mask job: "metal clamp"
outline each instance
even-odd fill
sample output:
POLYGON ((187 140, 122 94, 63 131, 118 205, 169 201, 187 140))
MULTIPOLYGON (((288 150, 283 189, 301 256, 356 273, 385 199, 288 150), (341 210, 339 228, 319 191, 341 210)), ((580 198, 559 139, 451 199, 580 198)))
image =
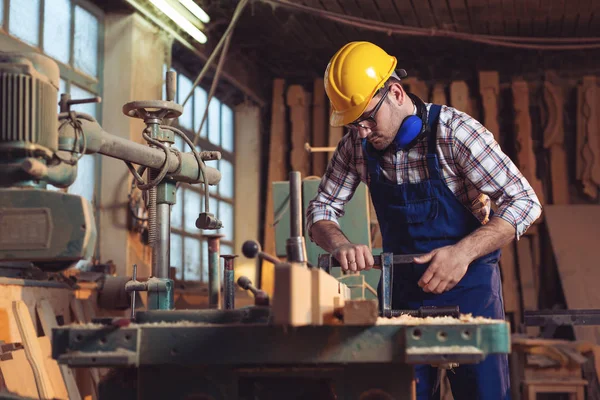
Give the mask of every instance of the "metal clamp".
POLYGON ((392 299, 393 277, 393 266, 394 266, 392 253, 382 253, 381 257, 382 263, 381 267, 382 271, 381 277, 382 289, 382 317, 392 318, 392 299))

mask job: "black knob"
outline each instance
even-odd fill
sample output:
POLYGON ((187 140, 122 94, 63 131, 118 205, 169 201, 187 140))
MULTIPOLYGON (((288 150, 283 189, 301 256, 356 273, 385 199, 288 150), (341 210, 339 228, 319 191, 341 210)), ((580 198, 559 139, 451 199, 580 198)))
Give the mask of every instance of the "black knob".
POLYGON ((258 254, 260 251, 260 247, 258 243, 254 241, 250 240, 249 240, 245 242, 244 243, 242 247, 242 252, 245 257, 250 258, 255 258, 258 254))
POLYGON ((252 284, 251 280, 247 277, 245 276, 240 276, 237 282, 240 287, 245 290, 248 290, 252 284))

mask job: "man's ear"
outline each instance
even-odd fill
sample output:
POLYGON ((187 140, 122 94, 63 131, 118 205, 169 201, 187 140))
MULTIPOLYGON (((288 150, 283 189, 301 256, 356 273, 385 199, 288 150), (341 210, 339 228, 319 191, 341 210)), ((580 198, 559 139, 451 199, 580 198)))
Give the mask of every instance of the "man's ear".
POLYGON ((402 87, 399 83, 394 82, 391 86, 390 89, 390 96, 397 104, 401 106, 403 104, 407 97, 402 87))

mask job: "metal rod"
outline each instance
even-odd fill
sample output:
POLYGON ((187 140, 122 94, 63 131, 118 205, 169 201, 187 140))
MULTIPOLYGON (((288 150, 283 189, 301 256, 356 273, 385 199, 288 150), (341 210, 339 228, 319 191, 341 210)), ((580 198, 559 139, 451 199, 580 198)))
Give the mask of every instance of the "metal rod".
POLYGON ((297 237, 302 236, 302 212, 301 178, 301 174, 297 171, 293 171, 289 173, 290 189, 290 237, 297 237))
POLYGON ((224 290, 223 309, 230 310, 235 308, 235 296, 234 273, 234 260, 238 255, 220 255, 224 260, 224 290))
POLYGON ((166 203, 160 203, 156 205, 157 231, 157 237, 155 242, 153 245, 153 253, 152 264, 153 276, 160 278, 169 278, 170 256, 170 206, 166 203))
POLYGON ((216 234, 214 235, 206 235, 208 242, 209 257, 208 276, 208 291, 209 289, 208 298, 209 308, 219 308, 220 286, 220 274, 219 269, 220 262, 219 258, 220 248, 220 239, 225 236, 221 234, 216 234))
MULTIPOLYGON (((131 320, 135 319, 135 301, 136 293, 135 291, 131 291, 131 320)), ((137 276, 137 264, 133 264, 133 271, 132 280, 136 282, 137 276)))

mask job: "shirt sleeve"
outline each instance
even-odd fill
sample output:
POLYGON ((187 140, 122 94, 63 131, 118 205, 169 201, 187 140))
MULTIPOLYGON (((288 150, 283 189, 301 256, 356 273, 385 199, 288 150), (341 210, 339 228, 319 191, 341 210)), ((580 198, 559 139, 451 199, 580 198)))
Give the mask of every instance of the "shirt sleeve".
POLYGON ((338 219, 344 215, 344 205, 351 200, 357 187, 360 183, 360 177, 357 171, 354 156, 353 134, 347 134, 340 141, 329 163, 325 173, 320 182, 315 198, 309 202, 309 205, 306 211, 306 228, 312 241, 312 234, 311 229, 314 224, 321 220, 327 220, 338 223, 338 219))
POLYGON ((452 138, 452 147, 454 160, 462 175, 468 180, 481 192, 489 196, 497 206, 497 211, 495 215, 507 221, 515 228, 516 237, 517 241, 541 214, 542 208, 540 201, 530 184, 513 162, 501 149, 490 131, 485 128, 481 123, 464 113, 458 111, 456 117, 450 123, 450 127, 453 131, 452 138))

